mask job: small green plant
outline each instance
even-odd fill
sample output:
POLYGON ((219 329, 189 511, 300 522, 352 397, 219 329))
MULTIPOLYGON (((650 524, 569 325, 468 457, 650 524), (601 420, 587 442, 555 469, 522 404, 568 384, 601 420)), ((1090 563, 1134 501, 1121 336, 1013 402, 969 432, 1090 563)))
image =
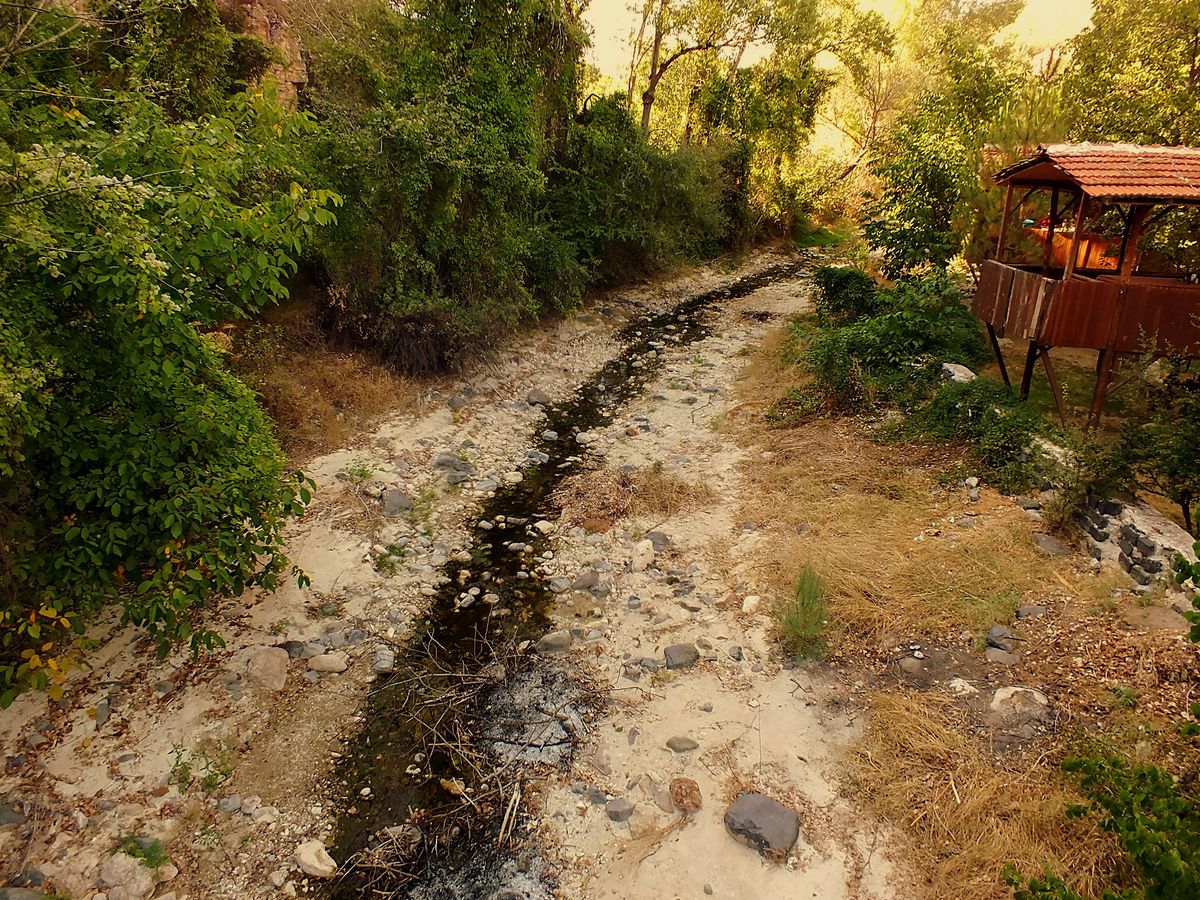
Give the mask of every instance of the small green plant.
POLYGON ((819 658, 825 653, 826 645, 824 634, 826 619, 828 612, 824 580, 811 566, 805 566, 801 571, 793 595, 789 598, 777 601, 772 612, 785 644, 797 659, 819 658))
POLYGON ((768 409, 765 416, 772 428, 792 428, 802 424, 821 414, 824 410, 824 399, 814 391, 799 388, 791 388, 786 395, 774 401, 768 409))
MULTIPOLYGON (((1192 601, 1193 610, 1184 613, 1185 617, 1191 624, 1189 638, 1192 642, 1200 643, 1200 562, 1192 563, 1179 553, 1173 561, 1176 582, 1187 589, 1190 584, 1190 590, 1197 591, 1194 595, 1192 601)), ((1193 552, 1200 558, 1200 540, 1193 545, 1193 552)))
POLYGON ((1135 690, 1132 686, 1122 684, 1110 686, 1109 690, 1113 699, 1112 701, 1115 706, 1122 709, 1131 710, 1137 708, 1137 695, 1135 690))
POLYGON ((110 853, 114 854, 120 852, 137 859, 147 868, 156 869, 164 865, 170 861, 170 856, 161 840, 147 838, 139 835, 127 834, 120 837, 110 853))
POLYGON ((173 762, 168 778, 168 783, 177 786, 182 794, 194 782, 204 793, 210 793, 216 790, 232 773, 233 766, 228 749, 203 747, 194 752, 185 751, 182 747, 176 745, 170 750, 173 762), (200 773, 197 778, 197 767, 200 773))
POLYGON ((291 625, 291 620, 287 618, 283 618, 272 623, 269 628, 269 633, 274 636, 278 636, 284 634, 291 625))
POLYGON ((813 275, 818 291, 814 304, 818 320, 825 324, 847 323, 874 315, 881 311, 882 306, 877 283, 865 272, 854 268, 829 266, 818 269, 813 275))
POLYGON ((368 459, 360 457, 348 464, 345 470, 350 480, 353 485, 361 485, 371 479, 375 472, 375 468, 372 462, 368 459))
POLYGON ((221 845, 221 835, 215 824, 209 823, 197 834, 197 841, 201 846, 210 850, 214 850, 221 845))
POLYGON ((173 745, 170 751, 173 761, 168 777, 168 783, 179 787, 181 792, 192 782, 192 765, 190 756, 180 745, 173 745))
POLYGON ((374 565, 375 570, 381 574, 388 576, 393 576, 399 571, 401 563, 406 555, 406 548, 395 544, 391 544, 386 547, 386 552, 376 559, 374 565))

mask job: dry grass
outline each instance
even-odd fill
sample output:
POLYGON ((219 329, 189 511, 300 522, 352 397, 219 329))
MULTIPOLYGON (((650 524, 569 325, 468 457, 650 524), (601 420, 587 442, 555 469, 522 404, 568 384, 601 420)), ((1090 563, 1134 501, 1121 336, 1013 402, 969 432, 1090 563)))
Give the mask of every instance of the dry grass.
POLYGON ((1032 543, 1030 522, 1014 504, 986 490, 980 503, 968 503, 963 491, 940 489, 935 479, 947 460, 927 457, 919 448, 872 444, 853 423, 819 421, 791 431, 756 436, 774 452, 770 467, 757 462, 745 472, 752 485, 742 516, 774 525, 776 550, 763 565, 766 577, 778 593, 790 595, 804 566, 811 566, 825 578, 831 622, 843 639, 884 642, 921 634, 953 636, 964 630, 982 631, 995 622, 1009 620, 1017 604, 1066 592, 1096 595, 1106 587, 1092 576, 1078 572, 1075 558, 1050 559, 1032 543), (971 527, 961 527, 962 516, 979 515, 971 527), (909 467, 896 466, 896 458, 908 459, 909 467), (795 531, 801 523, 808 527, 802 536, 795 531))
POLYGON ((329 344, 314 321, 311 303, 302 299, 272 313, 268 319, 250 324, 235 335, 230 358, 232 369, 258 393, 261 405, 276 424, 279 440, 294 462, 300 463, 324 452, 349 445, 355 436, 370 429, 383 416, 403 408, 416 398, 416 383, 397 374, 365 352, 337 350, 329 344))
POLYGON ((976 740, 964 733, 953 699, 943 695, 874 694, 866 734, 854 750, 856 769, 852 784, 856 798, 885 818, 902 825, 909 836, 914 870, 925 873, 929 897, 962 900, 1011 897, 1009 890, 1002 886, 1002 874, 1007 863, 1029 876, 1053 871, 1087 897, 1098 896, 1111 877, 1118 853, 1114 839, 1087 820, 1067 820, 1067 807, 1080 801, 1057 771, 1038 760, 1025 762, 1014 756, 996 757, 984 751, 976 740))
POLYGON ((679 513, 696 509, 712 501, 715 494, 708 485, 690 482, 653 468, 627 472, 606 469, 583 473, 567 480, 555 494, 556 502, 562 507, 564 519, 593 532, 607 531, 617 521, 632 517, 650 520, 654 528, 679 513))
POLYGON ((820 418, 793 429, 766 430, 761 423, 770 404, 796 383, 797 371, 780 363, 783 329, 754 356, 744 374, 740 428, 742 441, 771 452, 769 465, 756 458, 744 474, 750 485, 740 516, 773 525, 775 550, 762 564, 763 574, 779 596, 791 595, 803 569, 809 565, 825 579, 831 627, 842 641, 885 643, 918 635, 955 636, 964 630, 980 632, 998 621, 1007 621, 1018 605, 1066 592, 1099 597, 1109 585, 1077 570, 1077 559, 1050 559, 1032 543, 1031 523, 1011 501, 985 489, 979 503, 969 503, 963 491, 939 485, 946 473, 965 471, 962 449, 872 442, 861 422, 820 418), (962 527, 963 516, 978 516, 971 527, 962 527))

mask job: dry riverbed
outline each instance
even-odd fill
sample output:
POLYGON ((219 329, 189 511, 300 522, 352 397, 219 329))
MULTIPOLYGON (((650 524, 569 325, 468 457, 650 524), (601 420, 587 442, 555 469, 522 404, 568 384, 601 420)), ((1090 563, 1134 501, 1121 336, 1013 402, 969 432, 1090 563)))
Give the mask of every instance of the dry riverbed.
MULTIPOLYGON (((946 809, 1010 764, 1025 778, 1073 722, 1104 723, 1103 692, 1129 679, 1161 721, 1182 715, 1199 667, 1163 588, 1139 600, 1115 559, 1120 525, 1135 524, 1158 555, 1183 541, 1161 518, 1133 505, 1113 518, 1103 564, 1068 546, 1035 541, 1036 506, 940 477, 961 461, 930 452, 871 444, 855 424, 819 422, 784 433, 765 431, 764 412, 785 381, 759 349, 810 301, 806 271, 789 272, 748 293, 714 303, 707 333, 688 343, 665 338, 640 358, 653 373, 601 428, 546 437, 543 416, 620 352, 619 331, 645 314, 785 260, 763 253, 732 272, 711 269, 602 299, 571 319, 542 328, 457 381, 431 386, 417 409, 387 421, 348 448, 311 461, 318 499, 287 536, 292 557, 312 581, 211 611, 228 647, 195 660, 182 651, 157 661, 150 643, 111 619, 92 626, 96 648, 60 703, 27 695, 0 717, 0 853, 5 883, 86 899, 268 897, 318 891, 349 862, 323 855, 355 816, 407 823, 409 810, 381 808, 389 794, 350 764, 383 685, 431 603, 494 604, 485 621, 515 624, 522 610, 484 587, 469 593, 481 533, 503 533, 530 557, 521 570, 552 593, 544 636, 526 650, 540 670, 577 674, 597 706, 564 724, 569 752, 529 767, 504 822, 503 869, 425 892, 432 896, 697 897, 889 897, 1003 896, 988 847, 968 846, 946 809), (780 647, 771 611, 807 561, 827 572, 841 650, 827 664, 794 666, 780 647), (570 442, 573 455, 545 520, 478 524, 483 504, 526 478, 546 441, 570 442), (931 763, 914 731, 938 726, 965 744, 931 763), (1098 672, 1086 636, 1098 635, 1132 663, 1098 672), (993 623, 1013 628, 1010 657, 985 654, 984 636, 993 623), (888 741, 905 746, 913 766, 887 761, 888 741), (967 578, 968 568, 989 570, 1000 587, 967 578), (1016 606, 1045 608, 1014 623, 1016 606)), ((1031 861, 1096 863, 1070 857, 1064 836, 1031 849, 1031 861)), ((438 779, 423 758, 412 761, 413 780, 438 779)), ((448 797, 463 789, 442 779, 448 797)))

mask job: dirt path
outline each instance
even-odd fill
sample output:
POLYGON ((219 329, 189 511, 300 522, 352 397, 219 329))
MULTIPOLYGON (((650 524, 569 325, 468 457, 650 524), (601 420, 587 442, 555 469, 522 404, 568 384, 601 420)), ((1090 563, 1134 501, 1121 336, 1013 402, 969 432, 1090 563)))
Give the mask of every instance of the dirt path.
POLYGON ((846 802, 839 789, 840 755, 861 730, 856 690, 813 671, 789 668, 770 635, 770 551, 759 523, 742 520, 746 473, 761 450, 736 437, 739 374, 767 330, 809 302, 803 271, 715 305, 698 332, 667 324, 618 375, 637 381, 590 431, 546 436, 544 413, 569 407, 572 393, 620 353, 619 329, 638 336, 639 317, 787 260, 760 255, 735 273, 707 270, 641 291, 625 292, 525 339, 462 381, 430 394, 421 412, 388 421, 353 447, 313 461, 319 500, 288 537, 292 555, 312 582, 214 611, 227 650, 196 661, 180 653, 158 662, 146 641, 110 620, 91 629, 101 646, 59 705, 39 696, 22 697, 0 722, 6 765, 0 784, 0 851, 8 883, 51 886, 74 897, 250 897, 313 891, 323 882, 298 868, 296 851, 407 821, 382 771, 403 761, 414 781, 438 786, 433 761, 382 760, 390 747, 368 743, 377 668, 386 671, 432 603, 481 610, 497 634, 556 633, 533 654, 539 663, 586 682, 603 707, 574 721, 567 763, 526 767, 505 871, 431 891, 430 897, 514 891, 520 896, 612 897, 742 896, 889 897, 905 893, 887 830, 846 802), (552 599, 531 620, 506 596, 465 588, 477 578, 480 510, 535 473, 555 441, 569 443, 554 521, 488 522, 486 530, 510 528, 505 550, 522 556, 511 575, 541 585, 552 599), (742 790, 760 794, 781 804, 751 811, 740 831, 764 829, 779 848, 772 858, 735 840, 723 819, 742 790), (134 855, 171 858, 157 867, 133 864, 112 849, 125 837, 134 855), (690 793, 683 810, 669 795, 674 786, 690 793))

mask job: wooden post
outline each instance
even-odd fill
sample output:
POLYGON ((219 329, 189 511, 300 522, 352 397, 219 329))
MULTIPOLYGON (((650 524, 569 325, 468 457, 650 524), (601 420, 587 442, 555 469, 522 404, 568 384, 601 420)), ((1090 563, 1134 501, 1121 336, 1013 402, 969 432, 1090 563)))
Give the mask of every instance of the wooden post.
POLYGON ((1023 401, 1028 399, 1034 368, 1038 358, 1039 351, 1037 342, 1031 340, 1028 345, 1027 354, 1023 371, 1020 392, 1020 397, 1023 401))
POLYGON ((1072 277, 1076 268, 1084 222, 1088 209, 1088 196, 1081 191, 1078 197, 1076 215, 1076 222, 1069 256, 1067 260, 1062 280, 1064 284, 1072 277))
POLYGON ((1112 378, 1114 359, 1116 355, 1114 350, 1106 348, 1099 351, 1097 378, 1086 427, 1088 431, 1094 430, 1099 423, 1108 393, 1109 386, 1112 378))
POLYGON ((1012 207, 1012 201, 1014 190, 1014 185, 1010 182, 1007 187, 1004 200, 1003 210, 996 255, 997 261, 1004 262, 1007 246, 1007 237, 1012 207))
POLYGON ((1120 267, 1120 279, 1123 286, 1127 286, 1132 276, 1132 272, 1138 261, 1139 253, 1138 247, 1146 221, 1153 208, 1152 204, 1132 208, 1129 218, 1122 250, 1122 257, 1120 267))
POLYGON ((1058 214, 1059 189, 1057 187, 1052 189, 1051 203, 1046 236, 1043 249, 1043 256, 1042 275, 1048 275, 1051 266, 1053 237, 1055 233, 1055 220, 1058 214))
POLYGON ((1153 208, 1151 204, 1131 207, 1127 218, 1119 265, 1120 288, 1104 348, 1099 352, 1097 381, 1087 424, 1089 432, 1098 426, 1109 391, 1117 355, 1116 345, 1127 302, 1129 284, 1138 258, 1138 246, 1146 220, 1153 208))
POLYGON ((988 322, 986 326, 992 348, 999 367, 1000 373, 1006 386, 1011 390, 1012 386, 1003 355, 999 344, 996 330, 993 324, 988 322))
POLYGON ((1050 347, 1040 347, 1040 354, 1059 417, 1061 424, 1065 427, 1067 423, 1066 413, 1063 399, 1049 353, 1050 347))

